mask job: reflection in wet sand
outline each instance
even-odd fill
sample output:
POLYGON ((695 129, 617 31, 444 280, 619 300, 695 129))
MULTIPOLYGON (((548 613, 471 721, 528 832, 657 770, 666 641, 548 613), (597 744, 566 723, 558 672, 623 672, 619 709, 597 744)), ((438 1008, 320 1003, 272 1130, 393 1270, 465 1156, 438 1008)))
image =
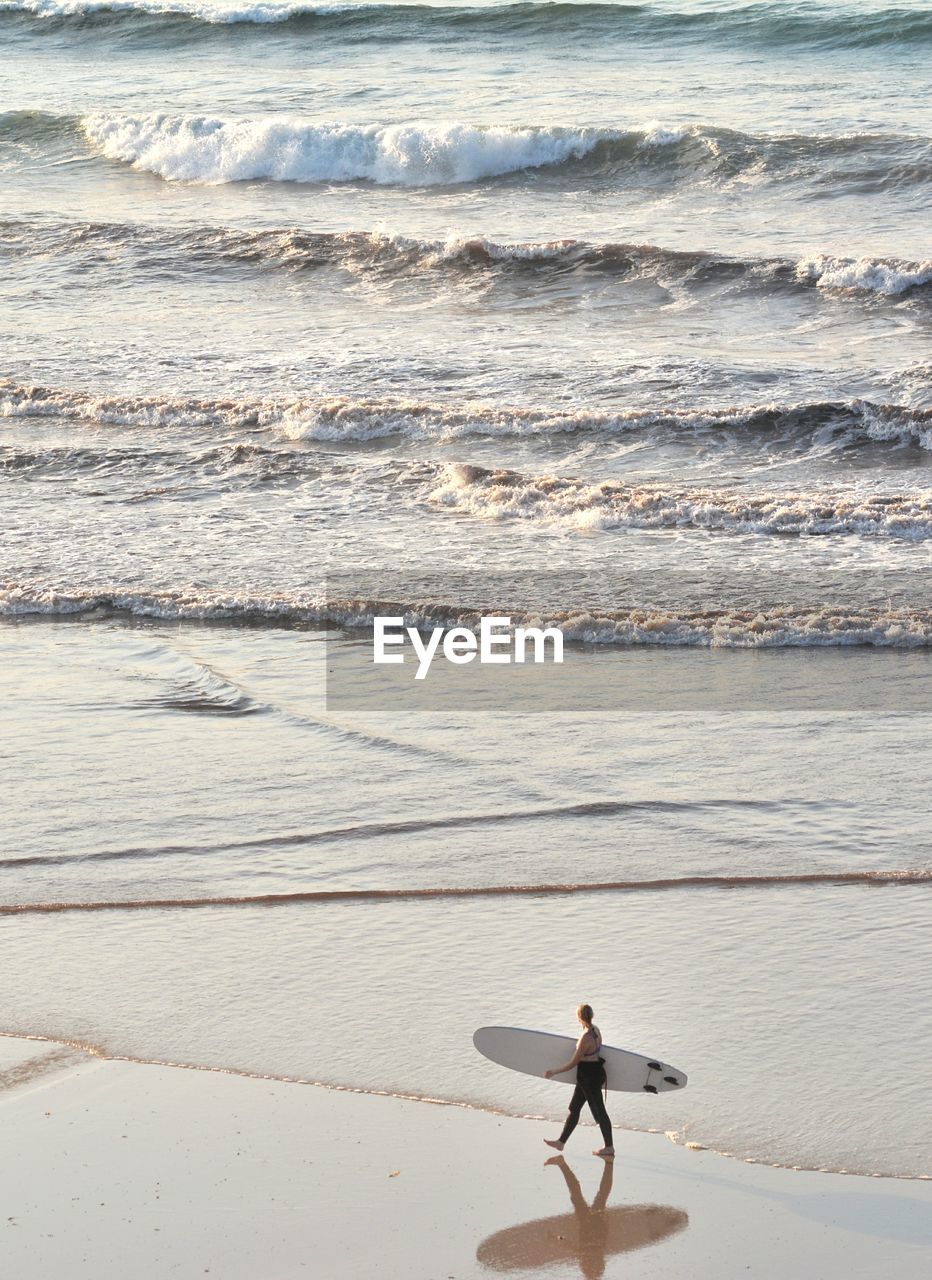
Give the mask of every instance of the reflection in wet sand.
POLYGON ((669 1206, 653 1205, 618 1205, 606 1208, 613 1181, 613 1163, 605 1163, 598 1191, 590 1206, 585 1199, 578 1180, 563 1157, 554 1157, 546 1163, 558 1167, 564 1176, 573 1206, 573 1213, 536 1220, 499 1231, 485 1239, 477 1249, 477 1260, 484 1266, 496 1271, 532 1270, 576 1260, 586 1280, 597 1280, 604 1274, 606 1258, 613 1254, 629 1252, 654 1244, 684 1229, 689 1221, 687 1212, 669 1206))

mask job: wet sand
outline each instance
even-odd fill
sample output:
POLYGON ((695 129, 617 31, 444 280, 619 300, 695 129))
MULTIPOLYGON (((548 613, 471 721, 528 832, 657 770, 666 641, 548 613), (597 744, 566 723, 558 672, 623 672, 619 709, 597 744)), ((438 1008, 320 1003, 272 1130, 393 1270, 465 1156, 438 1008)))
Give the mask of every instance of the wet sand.
POLYGON ((546 1162, 550 1124, 466 1109, 207 1071, 99 1059, 47 1042, 0 1037, 0 1097, 3 1254, 9 1274, 27 1280, 65 1274, 72 1280, 124 1273, 130 1258, 135 1278, 212 1275, 227 1280, 348 1276, 386 1280, 455 1280, 496 1276, 722 1278, 926 1276, 932 1235, 932 1183, 788 1171, 676 1147, 659 1135, 619 1131, 617 1160, 609 1167, 591 1154, 597 1131, 580 1128, 562 1160, 546 1162))

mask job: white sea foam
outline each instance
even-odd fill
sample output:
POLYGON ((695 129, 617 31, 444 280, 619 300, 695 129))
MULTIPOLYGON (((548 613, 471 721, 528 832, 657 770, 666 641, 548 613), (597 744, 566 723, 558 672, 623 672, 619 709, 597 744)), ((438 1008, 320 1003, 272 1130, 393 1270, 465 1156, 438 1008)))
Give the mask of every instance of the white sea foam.
MULTIPOLYGON (((509 612, 514 625, 558 626, 568 641, 606 645, 756 649, 761 648, 870 646, 901 649, 932 648, 932 610, 788 606, 762 610, 724 609, 682 612, 656 607, 603 610, 584 608, 522 613, 512 608, 509 612)), ((0 616, 72 615, 118 611, 142 617, 173 620, 221 620, 246 623, 259 621, 286 626, 320 623, 351 629, 371 627, 373 618, 388 608, 384 599, 332 599, 310 593, 288 594, 222 593, 187 587, 174 590, 128 590, 116 587, 68 588, 39 582, 0 582, 0 616)), ((396 601, 389 606, 410 626, 425 628, 479 625, 475 608, 396 601)))
POLYGON ((583 252, 589 247, 583 242, 572 239, 563 239, 546 242, 498 242, 484 236, 464 235, 452 232, 443 240, 426 240, 385 232, 356 236, 341 236, 341 240, 350 251, 359 247, 372 253, 385 248, 416 255, 421 266, 429 266, 478 258, 496 263, 557 261, 575 252, 583 252))
POLYGON ((244 5, 228 5, 221 3, 204 3, 197 0, 0 0, 0 11, 24 12, 45 18, 80 16, 106 12, 174 15, 192 17, 204 23, 222 25, 243 23, 276 24, 304 14, 334 14, 373 7, 365 4, 316 4, 270 0, 244 5))
POLYGON ((378 184, 421 186, 461 183, 582 158, 603 140, 628 136, 624 132, 589 129, 479 127, 453 122, 352 125, 335 122, 311 123, 298 118, 228 119, 160 113, 141 115, 98 113, 84 117, 80 124, 87 139, 109 159, 128 163, 169 180, 216 184, 257 179, 304 182, 368 180, 378 184))
POLYGON ((917 263, 894 259, 879 259, 868 257, 853 259, 821 254, 815 254, 800 260, 796 267, 797 279, 816 283, 821 289, 856 290, 870 291, 890 295, 898 295, 910 289, 932 282, 932 259, 917 263))
POLYGON ((644 136, 639 144, 641 148, 653 146, 665 146, 675 144, 683 140, 689 134, 687 129, 671 129, 654 120, 647 124, 644 129, 644 136))
POLYGON ((628 486, 614 482, 597 483, 549 476, 528 477, 512 471, 496 471, 460 464, 443 466, 438 483, 429 490, 428 501, 482 519, 520 519, 584 530, 677 527, 734 532, 810 535, 851 534, 924 540, 932 537, 932 490, 893 497, 828 493, 746 494, 736 491, 695 488, 672 489, 657 485, 628 486))

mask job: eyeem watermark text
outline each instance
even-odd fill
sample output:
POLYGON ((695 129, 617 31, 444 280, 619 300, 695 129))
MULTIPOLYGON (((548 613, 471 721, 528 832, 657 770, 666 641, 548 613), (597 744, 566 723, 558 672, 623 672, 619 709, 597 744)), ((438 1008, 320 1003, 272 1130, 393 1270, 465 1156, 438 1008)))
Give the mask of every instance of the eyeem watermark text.
POLYGON ((509 616, 489 616, 480 618, 478 632, 463 626, 448 628, 436 627, 424 635, 416 626, 405 626, 404 618, 399 616, 376 616, 373 620, 373 660, 375 664, 403 664, 406 660, 405 651, 409 643, 417 663, 415 680, 425 679, 438 652, 450 664, 464 665, 477 660, 484 665, 519 663, 563 663, 563 633, 558 628, 512 627, 509 616))

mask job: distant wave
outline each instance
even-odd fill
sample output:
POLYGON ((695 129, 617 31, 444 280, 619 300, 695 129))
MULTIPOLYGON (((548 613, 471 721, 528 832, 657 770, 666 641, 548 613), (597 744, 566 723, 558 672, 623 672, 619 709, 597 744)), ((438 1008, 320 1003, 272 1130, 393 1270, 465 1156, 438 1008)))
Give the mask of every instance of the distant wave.
POLYGON ((511 470, 495 470, 463 464, 448 464, 442 468, 437 485, 430 491, 428 500, 441 507, 485 519, 521 519, 588 530, 622 528, 691 528, 743 533, 814 535, 852 534, 922 540, 932 537, 932 488, 916 495, 852 495, 832 493, 746 493, 741 491, 682 486, 674 489, 659 484, 628 485, 614 481, 603 482, 547 476, 527 476, 511 470))
POLYGON ((311 890, 231 896, 56 901, 0 904, 0 915, 51 914, 78 912, 189 909, 253 906, 284 906, 311 903, 360 902, 387 900, 459 899, 481 897, 540 896, 568 896, 577 894, 655 892, 703 889, 770 889, 818 885, 836 887, 856 885, 864 886, 932 884, 932 870, 893 870, 888 871, 850 871, 801 873, 782 875, 701 875, 649 880, 633 880, 452 887, 435 887, 386 889, 311 890))
MULTIPOLYGON (((616 646, 691 647, 740 649, 858 647, 925 649, 932 647, 932 609, 862 608, 811 605, 752 608, 668 609, 660 607, 574 608, 527 612, 508 607, 513 626, 559 626, 568 642, 616 646)), ((375 615, 403 616, 407 625, 422 628, 478 627, 479 615, 475 607, 419 600, 330 598, 317 595, 252 594, 245 592, 221 593, 187 587, 170 590, 147 590, 111 587, 71 589, 31 582, 0 582, 0 616, 101 616, 125 614, 138 617, 281 627, 335 626, 348 630, 370 628, 375 615)))
POLYGON ((40 19, 48 26, 68 24, 68 29, 125 30, 141 18, 159 21, 158 36, 177 31, 179 41, 190 38, 191 28, 201 28, 207 35, 218 28, 234 26, 254 32, 287 24, 290 37, 303 34, 316 38, 323 34, 359 39, 419 39, 476 33, 562 39, 585 38, 640 40, 650 43, 694 41, 759 46, 818 45, 827 49, 925 43, 932 38, 932 14, 896 6, 866 11, 856 4, 826 6, 762 3, 737 6, 727 4, 681 12, 645 4, 580 3, 509 3, 488 6, 363 3, 306 4, 305 0, 267 0, 229 5, 209 0, 0 0, 0 14, 40 19))
MULTIPOLYGON (((609 128, 512 125, 480 126, 454 121, 355 124, 311 121, 296 117, 221 118, 160 112, 142 115, 100 111, 79 119, 59 118, 58 129, 77 131, 104 157, 171 180, 219 184, 253 179, 310 183, 366 181, 378 184, 424 187, 469 183, 539 170, 563 182, 615 185, 642 172, 659 174, 672 183, 706 180, 725 182, 747 176, 756 181, 802 181, 835 190, 852 181, 861 190, 924 186, 932 175, 932 144, 922 136, 881 134, 756 136, 714 126, 667 127, 655 122, 636 128, 609 128)), ((50 120, 17 113, 0 118, 0 130, 29 133, 32 127, 49 131, 50 120)))
POLYGON ((766 433, 779 438, 835 432, 846 447, 870 441, 932 449, 932 411, 860 400, 751 405, 701 409, 673 408, 597 410, 564 408, 540 409, 483 404, 453 405, 441 402, 335 397, 258 401, 101 394, 73 389, 46 388, 0 379, 0 419, 38 417, 164 429, 207 428, 266 430, 288 440, 344 442, 402 438, 444 441, 473 437, 543 436, 592 432, 610 435, 648 431, 698 433, 725 430, 766 433))
POLYGON ((542 242, 497 242, 486 237, 451 234, 442 240, 423 239, 385 232, 305 232, 295 228, 254 231, 223 227, 197 226, 168 231, 145 225, 100 222, 46 223, 25 219, 0 219, 0 251, 17 257, 96 254, 101 246, 117 247, 125 252, 134 270, 183 271, 203 265, 213 269, 221 262, 294 271, 313 270, 332 264, 361 275, 392 279, 441 272, 471 281, 477 276, 567 276, 599 282, 610 276, 653 278, 668 286, 732 282, 762 290, 815 287, 838 294, 898 297, 932 284, 932 260, 913 262, 897 258, 863 257, 859 258, 814 254, 798 260, 742 258, 700 250, 675 250, 642 243, 593 243, 571 239, 542 242))

